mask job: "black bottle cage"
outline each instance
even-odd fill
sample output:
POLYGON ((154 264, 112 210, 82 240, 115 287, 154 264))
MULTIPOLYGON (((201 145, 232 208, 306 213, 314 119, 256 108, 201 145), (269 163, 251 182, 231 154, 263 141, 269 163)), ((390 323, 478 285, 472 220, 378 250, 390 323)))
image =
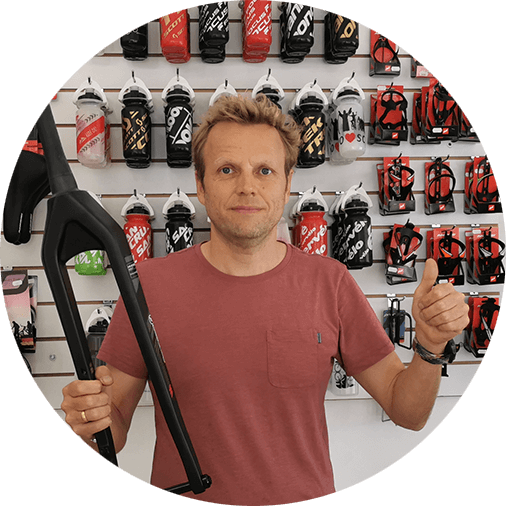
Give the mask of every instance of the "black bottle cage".
MULTIPOLYGON (((194 450, 182 418, 153 323, 125 234, 120 226, 88 192, 79 190, 63 151, 50 107, 48 105, 37 122, 45 155, 52 196, 49 200, 42 249, 42 261, 69 347, 78 378, 82 380, 95 379, 95 371, 67 269, 66 262, 82 251, 93 249, 106 251, 121 295, 123 299, 156 395, 187 474, 188 482, 166 489, 177 494, 192 491, 196 494, 205 491, 211 484, 210 478, 202 473, 194 450)), ((100 454, 116 465, 117 461, 111 432, 109 428, 95 434, 100 454)))
POLYGON ((372 56, 374 60, 378 63, 386 63, 399 64, 398 54, 398 50, 396 51, 392 46, 387 38, 383 36, 379 36, 373 48, 372 52, 372 56), (382 58, 383 59, 378 58, 378 52, 385 49, 389 50, 392 54, 392 57, 386 61, 382 58))
POLYGON ((505 243, 491 236, 490 230, 486 230, 483 237, 478 242, 478 252, 479 250, 478 267, 481 274, 495 274, 500 267, 505 254, 506 247, 505 243), (495 257, 492 248, 492 244, 497 244, 499 247, 499 252, 495 257))
POLYGON ((433 95, 434 97, 430 105, 436 124, 431 126, 444 126, 449 118, 453 113, 456 108, 457 104, 454 100, 440 83, 435 83, 433 95), (452 106, 447 107, 449 102, 453 102, 452 106))
POLYGON ((413 327, 411 315, 404 310, 400 310, 400 305, 401 299, 395 298, 390 300, 390 306, 388 310, 384 311, 384 323, 383 325, 392 343, 406 349, 411 349, 412 347, 413 327), (402 324, 406 318, 409 320, 409 344, 404 344, 405 340, 401 341, 400 330, 402 324))
POLYGON ((402 164, 399 159, 395 159, 393 165, 388 168, 388 200, 404 201, 409 199, 414 182, 414 170, 402 164), (406 185, 403 185, 403 174, 405 171, 409 174, 407 179, 412 179, 412 181, 406 185))
POLYGON ((476 184, 476 198, 478 202, 485 202, 487 203, 496 201, 499 195, 498 189, 492 192, 489 191, 490 178, 494 176, 493 175, 490 164, 486 158, 485 158, 479 162, 478 167, 478 173, 481 167, 483 170, 483 175, 478 178, 476 184))
POLYGON ((441 158, 437 158, 429 168, 427 173, 428 183, 428 189, 427 191, 429 203, 433 204, 436 203, 447 203, 452 200, 454 188, 456 183, 456 179, 452 171, 449 166, 445 164, 441 158), (444 178, 450 178, 450 186, 446 195, 442 195, 441 190, 441 180, 444 178), (434 172, 434 177, 430 177, 432 172, 434 172))
POLYGON ((392 88, 390 88, 382 93, 380 103, 384 110, 384 112, 378 120, 379 123, 382 128, 388 130, 395 130, 399 128, 407 128, 407 118, 406 113, 408 104, 407 100, 402 93, 392 88), (390 113, 397 110, 401 111, 402 119, 396 123, 386 122, 385 120, 390 113), (398 96, 402 99, 398 101, 394 100, 393 96, 398 96))
POLYGON ((440 275, 447 276, 452 275, 465 257, 465 245, 460 241, 453 237, 451 230, 446 230, 443 238, 440 239, 438 245, 439 250, 438 265, 440 275), (457 244, 459 249, 456 255, 453 252, 453 244, 457 244))
POLYGON ((423 236, 414 230, 414 225, 409 222, 409 219, 404 227, 398 227, 395 232, 391 229, 389 236, 383 241, 383 245, 386 252, 389 252, 392 260, 392 265, 403 265, 411 261, 414 253, 419 247, 423 240, 423 236), (391 248, 392 237, 394 235, 396 246, 391 248))
POLYGON ((480 317, 478 325, 473 329, 476 337, 476 343, 478 347, 483 348, 487 346, 487 341, 491 340, 493 332, 492 326, 493 324, 494 314, 499 312, 500 306, 496 304, 495 300, 492 298, 488 298, 481 306, 479 312, 480 317))

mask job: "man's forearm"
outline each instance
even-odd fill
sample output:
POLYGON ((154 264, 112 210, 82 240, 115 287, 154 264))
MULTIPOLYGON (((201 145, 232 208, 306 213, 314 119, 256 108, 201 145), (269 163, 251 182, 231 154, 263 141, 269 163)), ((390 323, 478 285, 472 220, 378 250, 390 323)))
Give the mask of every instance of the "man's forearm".
POLYGON ((393 422, 406 428, 413 430, 419 430, 424 427, 429 417, 439 390, 441 376, 442 366, 431 364, 421 359, 419 355, 415 354, 410 365, 397 375, 392 390, 392 396, 391 411, 389 415, 393 422))

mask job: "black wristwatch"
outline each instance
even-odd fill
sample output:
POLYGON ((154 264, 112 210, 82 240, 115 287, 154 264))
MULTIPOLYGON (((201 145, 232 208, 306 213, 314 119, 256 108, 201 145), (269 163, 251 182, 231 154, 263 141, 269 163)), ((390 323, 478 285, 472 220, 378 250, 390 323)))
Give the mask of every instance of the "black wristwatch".
POLYGON ((456 356, 458 349, 457 345, 453 339, 447 342, 446 346, 442 354, 435 354, 429 351, 421 345, 415 337, 413 341, 413 349, 422 359, 431 364, 440 365, 448 364, 453 362, 456 356))

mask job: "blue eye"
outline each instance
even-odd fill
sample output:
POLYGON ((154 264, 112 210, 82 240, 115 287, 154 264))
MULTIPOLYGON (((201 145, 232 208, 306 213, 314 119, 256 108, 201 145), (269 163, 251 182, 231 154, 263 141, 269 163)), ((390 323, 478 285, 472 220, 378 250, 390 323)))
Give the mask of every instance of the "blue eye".
POLYGON ((264 175, 268 175, 272 173, 272 170, 267 168, 262 168, 261 170, 261 174, 264 175))
POLYGON ((224 174, 230 174, 232 171, 233 170, 229 167, 225 167, 221 169, 221 172, 224 174))

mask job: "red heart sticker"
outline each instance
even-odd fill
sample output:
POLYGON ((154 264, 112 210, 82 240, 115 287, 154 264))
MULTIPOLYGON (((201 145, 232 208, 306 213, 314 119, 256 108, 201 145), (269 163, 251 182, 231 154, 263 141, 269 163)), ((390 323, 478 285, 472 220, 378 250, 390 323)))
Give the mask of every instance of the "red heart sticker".
POLYGON ((346 140, 351 143, 356 137, 355 133, 352 132, 345 135, 346 140))

